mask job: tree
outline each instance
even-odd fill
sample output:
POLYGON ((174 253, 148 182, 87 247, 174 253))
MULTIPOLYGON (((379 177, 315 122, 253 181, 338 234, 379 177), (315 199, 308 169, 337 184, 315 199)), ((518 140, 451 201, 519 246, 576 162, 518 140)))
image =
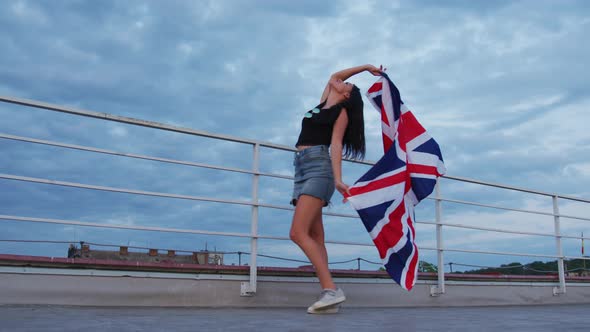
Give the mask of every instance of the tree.
POLYGON ((425 261, 419 261, 419 266, 418 268, 419 272, 423 272, 436 273, 438 272, 437 266, 433 264, 429 263, 425 261))

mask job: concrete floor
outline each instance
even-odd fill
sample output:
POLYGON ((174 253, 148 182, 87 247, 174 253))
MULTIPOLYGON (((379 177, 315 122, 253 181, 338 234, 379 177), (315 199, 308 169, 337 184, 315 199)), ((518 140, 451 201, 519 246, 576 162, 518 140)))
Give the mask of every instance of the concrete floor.
POLYGON ((253 308, 214 309, 210 308, 103 307, 27 306, 16 306, 12 305, 0 306, 0 331, 16 332, 21 331, 110 331, 305 331, 432 331, 526 331, 590 331, 590 304, 577 305, 510 306, 494 307, 415 308, 382 308, 378 309, 343 307, 338 315, 307 315, 304 308, 259 309, 253 308))

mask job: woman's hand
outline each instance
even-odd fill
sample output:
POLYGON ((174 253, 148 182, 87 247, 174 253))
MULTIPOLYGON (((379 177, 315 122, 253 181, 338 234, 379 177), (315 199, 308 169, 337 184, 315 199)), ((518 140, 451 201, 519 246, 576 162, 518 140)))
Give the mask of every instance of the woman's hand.
POLYGON ((365 69, 375 76, 381 76, 381 75, 386 69, 385 67, 384 69, 382 65, 378 68, 372 65, 368 65, 366 66, 367 68, 365 69))
POLYGON ((344 197, 343 202, 345 202, 347 201, 347 197, 350 196, 349 188, 350 187, 341 181, 335 181, 335 186, 337 191, 344 197))

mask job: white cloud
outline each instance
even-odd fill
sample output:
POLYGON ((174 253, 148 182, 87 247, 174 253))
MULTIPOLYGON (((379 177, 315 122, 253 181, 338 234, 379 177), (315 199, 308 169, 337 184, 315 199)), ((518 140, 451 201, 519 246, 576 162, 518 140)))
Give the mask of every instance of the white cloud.
POLYGON ((19 0, 13 2, 11 6, 12 13, 18 17, 24 20, 29 24, 42 25, 48 23, 48 18, 43 11, 34 4, 24 0, 19 0))
POLYGON ((238 69, 237 65, 234 63, 226 63, 224 66, 225 70, 232 74, 234 74, 238 69))
POLYGON ((74 48, 68 40, 60 39, 52 41, 51 46, 55 51, 58 55, 70 61, 76 62, 81 61, 90 66, 92 65, 96 65, 100 58, 97 54, 85 51, 75 47, 74 48))
POLYGON ((107 220, 102 220, 99 222, 103 222, 109 225, 117 225, 132 226, 136 226, 137 222, 134 216, 116 216, 116 217, 105 219, 107 220))
POLYGON ((377 4, 371 0, 366 1, 350 1, 347 3, 346 14, 353 16, 360 15, 369 15, 375 12, 377 4))
POLYGON ((532 98, 529 100, 523 101, 514 105, 510 105, 505 109, 510 112, 522 112, 526 111, 533 110, 544 107, 552 106, 558 103, 563 100, 565 96, 562 94, 557 95, 549 96, 540 96, 532 98))
POLYGON ((575 103, 557 107, 535 118, 529 120, 511 128, 501 131, 505 135, 515 137, 525 138, 529 140, 529 145, 546 152, 561 151, 566 153, 576 147, 576 145, 589 140, 590 136, 584 124, 590 122, 590 114, 586 111, 590 105, 590 99, 586 99, 575 103))
POLYGON ((187 57, 191 57, 196 56, 200 54, 202 50, 204 50, 206 46, 201 42, 199 41, 183 41, 179 43, 178 42, 177 47, 178 51, 184 56, 187 57))
POLYGON ((110 129, 109 130, 109 134, 114 137, 118 138, 122 138, 127 136, 128 133, 125 127, 117 126, 110 129))
POLYGON ((579 163, 574 163, 566 165, 563 169, 563 176, 570 177, 580 177, 578 176, 586 177, 590 177, 590 162, 581 162, 579 163))

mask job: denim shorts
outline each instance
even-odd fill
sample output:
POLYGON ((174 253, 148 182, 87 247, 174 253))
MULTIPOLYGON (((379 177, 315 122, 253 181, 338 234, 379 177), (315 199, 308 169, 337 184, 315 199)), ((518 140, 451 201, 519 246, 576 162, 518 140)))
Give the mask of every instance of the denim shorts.
POLYGON ((291 204, 295 206, 300 195, 309 195, 320 199, 324 201, 324 206, 328 205, 335 190, 334 178, 331 161, 329 153, 329 147, 325 145, 319 145, 310 147, 300 151, 295 152, 293 164, 295 169, 294 187, 291 204))

